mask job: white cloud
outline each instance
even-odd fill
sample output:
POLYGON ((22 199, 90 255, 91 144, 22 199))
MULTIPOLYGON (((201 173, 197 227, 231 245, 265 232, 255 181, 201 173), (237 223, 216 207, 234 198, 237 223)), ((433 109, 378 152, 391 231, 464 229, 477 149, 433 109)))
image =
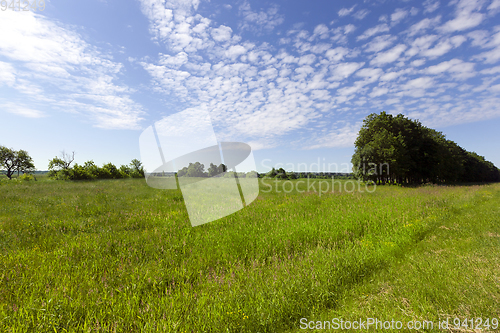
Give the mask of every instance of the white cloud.
POLYGON ((467 30, 474 27, 478 26, 483 21, 484 15, 480 13, 471 13, 467 15, 462 15, 454 19, 447 22, 441 27, 443 31, 448 32, 460 31, 467 30))
POLYGON ((389 31, 389 28, 387 24, 381 24, 371 28, 367 29, 363 34, 357 37, 357 40, 363 40, 373 36, 380 33, 389 31))
POLYGON ((488 31, 484 30, 474 30, 476 31, 468 32, 467 36, 473 39, 471 45, 476 46, 483 47, 487 47, 487 45, 489 41, 490 35, 488 31))
POLYGON ((385 52, 379 53, 378 52, 376 56, 370 63, 371 65, 378 66, 382 66, 388 63, 394 62, 395 61, 399 59, 401 54, 406 50, 407 46, 403 44, 399 44, 397 45, 391 49, 385 52))
POLYGON ((322 24, 320 24, 316 26, 313 32, 314 35, 319 35, 322 39, 328 37, 329 29, 326 25, 322 24))
POLYGON ((345 56, 348 55, 349 51, 347 48, 342 47, 338 47, 334 49, 330 49, 325 52, 325 56, 329 59, 330 62, 338 62, 344 59, 345 56))
POLYGON ((489 75, 498 74, 500 73, 500 66, 495 66, 497 67, 493 67, 485 69, 481 71, 481 74, 489 75))
POLYGON ((428 74, 441 74, 445 72, 451 73, 454 77, 458 78, 463 79, 469 78, 475 76, 474 68, 475 64, 473 63, 468 63, 458 59, 453 59, 451 60, 442 62, 436 65, 428 67, 425 71, 428 74))
POLYGON ((418 67, 423 65, 426 62, 425 59, 419 59, 412 61, 410 65, 414 67, 418 67))
POLYGON ((338 147, 350 147, 354 146, 355 141, 361 125, 359 122, 355 124, 346 124, 342 127, 335 126, 334 128, 327 133, 323 133, 317 134, 313 137, 314 143, 307 146, 304 148, 306 149, 333 148, 338 147))
POLYGON ((383 71, 379 68, 364 68, 357 71, 356 76, 365 78, 368 82, 373 82, 375 81, 382 75, 383 71))
POLYGON ((356 6, 355 4, 354 6, 348 9, 349 8, 341 8, 343 9, 339 10, 338 15, 342 17, 345 16, 349 15, 354 10, 356 6))
POLYGON ((395 11, 391 16, 391 20, 393 23, 397 23, 403 19, 408 15, 408 11, 407 11, 403 9, 399 8, 395 10, 395 11))
POLYGON ((180 52, 174 56, 166 55, 160 55, 160 58, 159 63, 173 68, 178 68, 187 63, 188 63, 188 57, 187 53, 183 52, 180 52))
MULTIPOLYGON (((28 12, 7 11, 2 13, 0 24, 0 55, 12 62, 9 73, 13 73, 11 67, 15 69, 16 81, 12 87, 28 99, 24 102, 43 103, 51 109, 83 114, 91 119, 96 126, 107 128, 124 128, 135 129, 139 127, 143 112, 142 107, 130 98, 131 89, 118 83, 117 74, 121 72, 123 65, 113 61, 109 55, 103 54, 95 47, 89 44, 77 33, 51 21, 43 16, 28 12), (106 89, 102 91, 96 91, 93 87, 104 82, 106 89)), ((37 117, 41 114, 27 106, 23 110, 25 116, 37 117)), ((8 84, 13 84, 12 76, 7 75, 8 84)))
POLYGON ((4 84, 8 86, 13 86, 15 82, 16 78, 15 71, 14 67, 9 63, 7 63, 0 61, 0 87, 4 84))
POLYGON ((232 29, 229 27, 222 25, 220 27, 212 29, 211 34, 214 40, 218 42, 222 42, 229 41, 231 38, 232 33, 232 29))
POLYGON ((494 12, 498 10, 499 8, 500 10, 500 0, 493 0, 490 5, 489 5, 487 9, 492 12, 494 12))
MULTIPOLYGON (((467 100, 466 94, 472 93, 470 89, 454 97, 453 89, 461 84, 460 80, 477 75, 495 75, 494 69, 491 74, 474 72, 475 64, 449 57, 432 64, 430 59, 442 56, 466 42, 465 36, 442 35, 439 29, 432 35, 418 35, 441 25, 441 16, 421 20, 415 24, 417 10, 402 9, 388 12, 386 22, 408 24, 409 28, 401 34, 382 34, 390 30, 389 23, 367 26, 357 38, 358 42, 373 38, 362 46, 354 45, 348 35, 357 28, 351 24, 343 26, 334 21, 328 26, 320 23, 307 29, 305 25, 296 24, 286 33, 279 32, 275 43, 258 42, 255 38, 252 44, 243 42, 244 36, 218 25, 214 22, 186 11, 190 25, 181 30, 176 20, 177 10, 172 6, 172 33, 183 33, 193 39, 174 43, 172 37, 164 37, 165 47, 184 45, 181 51, 169 49, 170 56, 160 56, 156 62, 150 59, 143 65, 153 78, 151 86, 193 107, 205 107, 211 110, 212 120, 220 136, 232 140, 242 138, 263 148, 279 145, 279 137, 299 129, 307 131, 328 122, 325 118, 333 118, 342 113, 362 114, 375 109, 380 110, 389 106, 393 112, 417 113, 419 108, 438 113, 450 110, 467 100), (196 37, 209 47, 193 46, 196 37), (225 29, 225 34, 216 34, 215 29, 225 29), (369 59, 371 68, 362 68, 369 59), (380 67, 392 63, 384 72, 380 67), (433 65, 425 68, 426 60, 433 65)), ((341 138, 327 130, 306 147, 320 147, 331 144, 320 138, 341 138)), ((268 14, 267 8, 252 12, 247 2, 240 9, 240 16, 248 8, 257 22, 260 13, 268 14)), ((340 11, 339 16, 354 15, 363 11, 355 6, 340 11)), ((427 2, 421 10, 427 13, 436 12, 438 2, 427 2)), ((493 38, 488 35, 481 47, 495 49, 493 38)), ((267 29, 261 27, 256 30, 239 27, 258 33, 267 29)), ((483 89, 484 94, 495 90, 489 90, 493 82, 483 89)), ((493 60, 493 55, 483 55, 483 59, 493 60)), ((304 143, 308 139, 301 139, 296 142, 304 143)), ((348 137, 349 131, 345 130, 344 137, 348 137)), ((470 13, 478 12, 474 9, 470 13)))
POLYGON ((431 13, 438 9, 440 4, 440 2, 439 1, 427 0, 423 4, 425 8, 424 13, 431 13))
POLYGON ((482 8, 483 1, 479 0, 459 0, 456 6, 456 18, 446 22, 440 29, 445 32, 463 31, 477 26, 482 22, 484 18, 484 14, 477 12, 482 8))
POLYGON ((430 47, 438 38, 436 35, 428 35, 417 38, 413 41, 410 49, 406 51, 406 55, 411 57, 416 55, 423 51, 428 50, 430 47))
POLYGON ((489 64, 496 63, 499 59, 500 61, 500 47, 497 47, 493 49, 492 50, 481 53, 473 57, 473 59, 479 59, 484 61, 485 63, 489 64))
POLYGON ((254 32, 258 34, 265 32, 269 33, 277 26, 282 24, 284 21, 284 16, 278 13, 280 8, 276 5, 272 5, 265 11, 255 12, 257 11, 252 11, 249 1, 245 1, 239 8, 239 15, 243 17, 243 19, 239 25, 240 30, 246 30, 254 32))
POLYGON ((373 98, 381 96, 387 94, 389 92, 388 88, 385 88, 375 87, 369 95, 369 96, 373 98))
POLYGON ((365 51, 370 52, 379 52, 392 45, 397 38, 396 36, 392 36, 387 34, 388 35, 384 35, 378 36, 374 38, 368 43, 364 45, 365 49, 365 51))
POLYGON ((436 45, 431 49, 427 49, 422 51, 421 54, 426 57, 435 58, 443 55, 450 51, 453 48, 455 48, 459 46, 464 42, 467 40, 464 36, 458 35, 459 36, 454 36, 450 38, 443 40, 436 45))
POLYGON ((370 11, 366 9, 363 9, 358 11, 352 16, 356 19, 361 20, 363 20, 370 12, 370 11))
POLYGON ((240 45, 233 45, 229 47, 229 48, 226 52, 226 56, 230 58, 234 61, 237 57, 246 53, 246 48, 240 45))
POLYGON ((27 118, 41 118, 46 116, 43 112, 21 105, 10 102, 0 105, 0 110, 1 110, 27 118))
POLYGON ((402 73, 398 72, 388 72, 380 77, 380 80, 383 81, 390 81, 394 80, 402 75, 402 73))
POLYGON ((301 57, 300 58, 298 62, 299 65, 305 65, 303 64, 309 65, 313 64, 315 61, 316 60, 316 56, 313 54, 309 54, 301 57))
POLYGON ((424 19, 415 24, 412 25, 407 31, 410 36, 423 32, 428 29, 431 29, 439 24, 441 20, 441 16, 440 15, 431 19, 427 18, 424 19))
POLYGON ((417 89, 428 89, 433 87, 435 83, 433 79, 430 77, 421 77, 408 81, 404 86, 404 88, 408 90, 417 89))
POLYGON ((362 61, 361 63, 351 62, 345 63, 345 62, 337 65, 332 68, 332 75, 331 79, 337 81, 339 81, 347 78, 355 72, 365 64, 362 61))
POLYGON ((348 34, 355 31, 356 29, 356 28, 353 24, 349 24, 345 26, 344 27, 344 33, 347 34, 348 34))

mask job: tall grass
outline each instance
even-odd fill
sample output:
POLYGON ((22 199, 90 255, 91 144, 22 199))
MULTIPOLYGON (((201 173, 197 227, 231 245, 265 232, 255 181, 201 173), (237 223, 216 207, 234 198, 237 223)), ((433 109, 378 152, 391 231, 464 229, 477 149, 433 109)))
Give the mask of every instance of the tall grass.
MULTIPOLYGON (((39 181, 35 182, 2 182, 0 186, 0 330, 8 332, 89 332, 94 330, 110 332, 275 332, 297 327, 300 318, 337 308, 350 290, 384 270, 411 250, 458 208, 483 199, 483 187, 423 187, 417 188, 379 187, 372 193, 347 192, 323 193, 308 192, 305 185, 296 185, 290 193, 283 192, 284 182, 272 183, 273 190, 268 193, 262 192, 255 201, 242 210, 217 221, 191 228, 180 190, 153 190, 140 178, 86 182, 39 181)), ((499 186, 490 186, 490 191, 497 193, 499 186)), ((264 182, 261 189, 269 189, 264 182)))

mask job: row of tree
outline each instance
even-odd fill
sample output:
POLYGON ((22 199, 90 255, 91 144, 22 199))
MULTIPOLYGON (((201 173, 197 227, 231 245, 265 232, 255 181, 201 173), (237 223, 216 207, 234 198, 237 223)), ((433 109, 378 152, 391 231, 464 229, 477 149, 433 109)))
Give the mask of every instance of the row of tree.
POLYGON ((49 161, 49 177, 53 179, 68 180, 84 180, 107 179, 138 178, 144 177, 144 170, 141 162, 134 158, 129 165, 123 165, 118 168, 114 164, 110 163, 105 164, 101 167, 97 166, 92 160, 86 162, 82 165, 75 163, 72 167, 71 164, 73 163, 75 153, 68 154, 63 151, 61 157, 55 157, 49 161))
POLYGON ((228 172, 227 171, 227 166, 224 164, 216 165, 211 162, 207 171, 205 171, 205 165, 199 162, 191 163, 186 167, 184 167, 177 172, 177 177, 213 177, 227 172, 226 174, 227 177, 231 177, 235 175, 240 178, 258 178, 258 173, 254 171, 246 173, 241 172, 237 173, 233 172, 228 172))
POLYGON ((366 181, 371 180, 377 183, 420 183, 431 182, 435 183, 452 182, 493 182, 500 181, 500 170, 484 158, 473 152, 468 152, 451 140, 447 140, 442 133, 424 126, 417 120, 412 120, 400 114, 395 116, 382 112, 378 114, 371 114, 365 119, 355 142, 355 152, 352 158, 353 170, 356 177, 366 181))
POLYGON ((294 172, 292 171, 288 172, 281 168, 277 169, 273 167, 270 171, 264 174, 259 174, 259 177, 264 178, 272 178, 286 180, 298 179, 302 178, 321 179, 330 179, 333 177, 336 179, 349 179, 353 177, 353 175, 348 173, 326 172, 294 172))
POLYGON ((7 177, 10 179, 17 171, 18 177, 20 172, 24 174, 32 172, 36 169, 35 168, 33 160, 29 155, 27 151, 22 150, 16 151, 10 148, 0 146, 0 169, 4 170, 7 177))
POLYGON ((204 164, 197 162, 194 163, 189 163, 188 167, 184 167, 177 172, 177 176, 182 177, 212 177, 227 171, 226 165, 222 164, 218 166, 212 163, 210 165, 206 173, 204 164))

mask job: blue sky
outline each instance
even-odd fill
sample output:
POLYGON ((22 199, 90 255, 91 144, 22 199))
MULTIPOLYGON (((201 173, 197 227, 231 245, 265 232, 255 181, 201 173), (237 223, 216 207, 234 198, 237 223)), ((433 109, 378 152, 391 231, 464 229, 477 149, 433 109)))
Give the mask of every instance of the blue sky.
POLYGON ((313 163, 337 164, 341 172, 350 161, 355 138, 364 118, 374 112, 402 113, 440 131, 467 150, 475 151, 500 167, 500 154, 497 144, 500 140, 500 0, 420 1, 250 1, 106 0, 68 1, 48 0, 44 11, 0 11, 0 145, 28 150, 39 170, 47 170, 48 160, 64 151, 76 151, 76 162, 81 163, 91 159, 100 164, 111 162, 120 165, 140 157, 138 137, 145 128, 166 116, 191 108, 209 110, 218 141, 241 141, 252 145, 259 172, 281 162, 289 170, 304 162, 315 172, 318 168, 313 163))

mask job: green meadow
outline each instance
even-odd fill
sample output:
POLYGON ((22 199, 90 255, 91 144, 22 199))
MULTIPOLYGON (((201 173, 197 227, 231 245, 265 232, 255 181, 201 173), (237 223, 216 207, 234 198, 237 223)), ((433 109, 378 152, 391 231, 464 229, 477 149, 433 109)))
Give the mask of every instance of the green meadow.
MULTIPOLYGON (((405 323, 414 320, 438 321, 459 319, 461 326, 456 331, 473 332, 472 326, 462 326, 464 319, 490 319, 483 331, 495 331, 492 318, 500 319, 500 184, 479 185, 402 187, 396 186, 361 186, 359 191, 331 190, 331 180, 328 192, 318 193, 319 179, 314 189, 298 181, 260 180, 261 192, 257 199, 245 208, 225 218, 192 228, 179 190, 159 190, 148 187, 143 179, 87 181, 54 181, 38 177, 39 181, 1 180, 0 188, 0 332, 303 332, 334 318, 353 320, 371 317, 386 321, 399 320, 405 323), (301 328, 301 320, 314 323, 306 329, 301 328)), ((443 331, 435 327, 419 331, 443 331)))

